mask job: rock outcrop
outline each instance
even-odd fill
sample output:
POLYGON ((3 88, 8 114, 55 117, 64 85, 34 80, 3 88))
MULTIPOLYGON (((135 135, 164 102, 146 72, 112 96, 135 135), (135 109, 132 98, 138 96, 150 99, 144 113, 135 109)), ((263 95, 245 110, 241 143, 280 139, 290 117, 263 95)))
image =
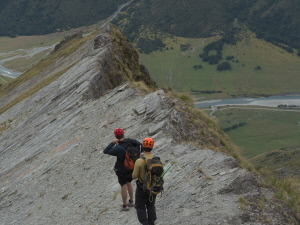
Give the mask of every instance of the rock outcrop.
MULTIPOLYGON (((59 71, 70 67, 63 75, 24 100, 15 105, 0 115, 0 123, 3 127, 0 138, 0 224, 39 224, 86 225, 97 224, 116 225, 139 224, 136 217, 135 209, 125 212, 118 212, 121 203, 120 188, 113 170, 115 158, 101 152, 113 139, 113 130, 117 127, 124 128, 126 136, 141 140, 150 135, 155 141, 154 154, 159 155, 166 166, 173 165, 165 177, 165 192, 157 198, 158 225, 179 224, 194 225, 239 224, 299 224, 290 209, 282 203, 276 203, 272 196, 272 189, 261 187, 259 177, 240 166, 237 160, 228 155, 201 146, 223 147, 221 141, 207 131, 197 132, 198 127, 186 118, 187 109, 162 89, 146 94, 143 90, 133 86, 133 81, 142 81, 151 86, 156 86, 150 79, 146 69, 138 64, 138 54, 125 37, 109 25, 102 29, 73 53, 61 58, 37 77, 47 76, 47 71, 59 71)), ((1 99, 7 103, 22 93, 23 89, 19 88, 1 99)), ((28 81, 22 86, 28 89, 34 81, 28 81)))

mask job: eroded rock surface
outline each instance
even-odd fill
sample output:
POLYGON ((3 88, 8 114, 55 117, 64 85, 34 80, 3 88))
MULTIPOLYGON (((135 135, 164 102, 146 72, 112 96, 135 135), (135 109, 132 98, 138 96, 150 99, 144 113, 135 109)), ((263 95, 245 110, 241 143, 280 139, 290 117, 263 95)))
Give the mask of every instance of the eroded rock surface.
POLYGON ((114 139, 113 130, 118 127, 123 127, 126 136, 140 140, 150 135, 155 141, 154 154, 160 156, 166 167, 173 163, 172 167, 165 176, 165 192, 157 198, 157 225, 180 224, 192 225, 241 224, 298 224, 288 209, 273 203, 271 190, 260 187, 257 176, 240 167, 238 162, 228 155, 208 149, 202 149, 180 139, 179 134, 185 132, 183 126, 185 119, 176 107, 177 101, 169 97, 162 89, 146 95, 141 91, 132 87, 125 77, 131 76, 134 80, 143 80, 143 73, 138 63, 137 54, 125 38, 118 37, 112 40, 108 35, 111 31, 108 26, 93 40, 86 43, 83 48, 68 59, 64 59, 64 63, 74 63, 73 56, 79 61, 62 76, 30 97, 0 115, 0 124, 7 124, 7 129, 0 133, 0 224, 39 224, 86 225, 97 224, 116 225, 139 224, 134 208, 127 212, 118 212, 121 203, 120 188, 113 170, 115 157, 105 155, 101 152, 114 139), (113 69, 112 59, 115 65, 124 65, 123 70, 113 69), (117 79, 126 70, 126 75, 117 79), (121 54, 128 51, 133 54, 121 54), (112 73, 118 76, 111 77, 112 73))

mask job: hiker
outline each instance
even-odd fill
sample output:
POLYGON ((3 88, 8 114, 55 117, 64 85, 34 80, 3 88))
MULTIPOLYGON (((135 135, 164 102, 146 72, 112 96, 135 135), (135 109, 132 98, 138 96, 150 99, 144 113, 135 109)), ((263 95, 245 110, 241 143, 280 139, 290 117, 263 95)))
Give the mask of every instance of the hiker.
POLYGON ((154 146, 154 140, 151 138, 145 138, 142 143, 143 153, 144 151, 144 156, 139 159, 136 161, 132 175, 133 180, 137 179, 136 183, 137 183, 136 187, 135 198, 135 206, 139 222, 144 225, 154 225, 155 220, 157 219, 155 205, 156 195, 151 195, 150 191, 145 191, 143 188, 143 184, 145 177, 146 158, 147 159, 151 159, 154 157, 152 153, 151 152, 154 146))
POLYGON ((108 154, 114 156, 118 157, 117 158, 114 168, 116 174, 118 178, 118 181, 121 187, 121 194, 123 203, 120 209, 120 211, 127 211, 131 208, 128 207, 133 207, 135 206, 133 202, 133 188, 131 183, 132 179, 132 170, 129 170, 124 167, 125 151, 129 144, 129 141, 134 144, 140 146, 141 146, 141 143, 134 139, 128 138, 124 139, 124 130, 121 128, 117 128, 114 130, 114 134, 116 138, 107 146, 103 152, 104 154, 108 154), (129 195, 129 200, 127 203, 127 191, 129 195))

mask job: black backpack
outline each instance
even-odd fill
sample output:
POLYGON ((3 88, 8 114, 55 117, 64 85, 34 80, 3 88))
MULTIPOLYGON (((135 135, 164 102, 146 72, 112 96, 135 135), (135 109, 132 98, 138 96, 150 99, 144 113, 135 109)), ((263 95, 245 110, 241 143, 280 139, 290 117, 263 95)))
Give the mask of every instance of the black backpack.
POLYGON ((145 166, 145 175, 143 183, 143 189, 144 191, 148 191, 150 195, 156 195, 162 192, 163 192, 163 187, 164 181, 162 176, 164 171, 162 162, 161 161, 159 157, 155 156, 154 157, 150 159, 146 159, 145 157, 141 157, 145 160, 146 165, 145 166))
POLYGON ((126 148, 126 149, 121 145, 124 149, 125 151, 125 155, 123 165, 126 170, 133 170, 134 168, 135 161, 139 158, 140 158, 141 150, 141 146, 134 143, 127 139, 126 138, 123 142, 129 143, 128 144, 126 148))

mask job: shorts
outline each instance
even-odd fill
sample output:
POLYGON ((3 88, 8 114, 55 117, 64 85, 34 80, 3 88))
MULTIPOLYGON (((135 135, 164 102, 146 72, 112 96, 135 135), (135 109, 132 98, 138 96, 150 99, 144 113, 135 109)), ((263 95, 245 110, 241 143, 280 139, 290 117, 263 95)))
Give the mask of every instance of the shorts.
POLYGON ((131 182, 132 180, 132 172, 128 173, 121 173, 117 171, 116 172, 116 176, 117 174, 119 184, 122 186, 126 184, 131 182))

